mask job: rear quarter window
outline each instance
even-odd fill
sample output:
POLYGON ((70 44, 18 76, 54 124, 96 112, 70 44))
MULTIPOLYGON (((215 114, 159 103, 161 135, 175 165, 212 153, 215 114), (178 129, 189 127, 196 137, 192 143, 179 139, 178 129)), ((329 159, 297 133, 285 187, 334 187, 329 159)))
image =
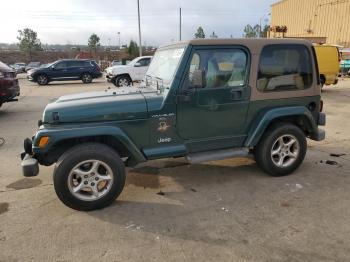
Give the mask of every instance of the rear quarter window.
POLYGON ((272 92, 296 90, 303 90, 311 87, 313 79, 312 70, 312 59, 308 48, 303 45, 284 45, 269 45, 264 47, 261 53, 258 72, 257 89, 261 92, 272 92))

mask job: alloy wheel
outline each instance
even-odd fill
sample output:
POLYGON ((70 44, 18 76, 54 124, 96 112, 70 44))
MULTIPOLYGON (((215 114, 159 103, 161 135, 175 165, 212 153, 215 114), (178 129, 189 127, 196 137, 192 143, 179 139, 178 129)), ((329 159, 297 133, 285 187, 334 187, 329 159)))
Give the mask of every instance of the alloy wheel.
POLYGON ((300 146, 299 142, 295 136, 288 134, 289 135, 284 135, 279 137, 273 144, 271 151, 271 157, 273 162, 277 167, 284 168, 291 166, 297 159, 299 155, 300 151, 300 146))
POLYGON ((101 198, 107 194, 110 190, 112 186, 113 182, 113 173, 111 168, 105 163, 99 160, 88 160, 79 163, 72 169, 68 177, 68 187, 71 193, 77 198, 81 200, 88 201, 94 201, 101 198))

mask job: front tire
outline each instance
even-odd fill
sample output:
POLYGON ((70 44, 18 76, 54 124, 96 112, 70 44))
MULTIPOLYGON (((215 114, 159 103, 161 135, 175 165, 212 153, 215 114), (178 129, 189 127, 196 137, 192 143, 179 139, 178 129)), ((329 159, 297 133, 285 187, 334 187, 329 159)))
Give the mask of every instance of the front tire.
POLYGON ((38 75, 36 80, 39 85, 44 86, 42 85, 46 85, 50 82, 49 81, 48 77, 44 74, 39 74, 41 75, 38 75))
POLYGON ((258 165, 267 173, 273 176, 285 176, 294 172, 301 164, 305 158, 307 147, 307 143, 305 135, 301 129, 295 125, 287 123, 284 123, 272 126, 269 130, 267 130, 261 139, 255 150, 255 158, 258 165))
POLYGON ((63 154, 58 161, 55 168, 53 178, 55 191, 60 200, 67 206, 73 209, 81 211, 89 211, 103 208, 111 204, 119 196, 123 189, 125 184, 125 168, 123 163, 117 152, 105 145, 96 143, 88 143, 90 144, 80 145, 74 147, 63 154))
POLYGON ((119 76, 115 78, 114 85, 117 87, 127 87, 131 85, 132 85, 132 81, 131 81, 130 77, 126 76, 119 76))

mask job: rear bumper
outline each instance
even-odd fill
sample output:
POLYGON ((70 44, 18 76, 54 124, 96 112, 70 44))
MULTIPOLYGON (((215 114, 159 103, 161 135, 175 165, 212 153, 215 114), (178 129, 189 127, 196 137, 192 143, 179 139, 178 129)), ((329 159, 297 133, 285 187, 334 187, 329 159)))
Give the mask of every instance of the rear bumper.
POLYGON ((94 74, 94 78, 99 78, 103 76, 103 73, 101 72, 97 72, 95 73, 94 74))
MULTIPOLYGON (((310 136, 310 139, 317 141, 320 141, 325 140, 325 130, 318 128, 317 129, 314 133, 313 132, 310 136)), ((318 126, 325 126, 326 124, 326 117, 325 113, 320 112, 319 114, 318 121, 318 126)))
POLYGON ((2 103, 14 101, 14 98, 20 95, 20 88, 18 84, 18 80, 17 79, 11 80, 7 80, 5 79, 0 81, 0 103, 2 103))
POLYGON ((315 132, 310 135, 310 139, 317 141, 321 141, 325 140, 325 130, 321 129, 318 128, 316 132, 315 132))

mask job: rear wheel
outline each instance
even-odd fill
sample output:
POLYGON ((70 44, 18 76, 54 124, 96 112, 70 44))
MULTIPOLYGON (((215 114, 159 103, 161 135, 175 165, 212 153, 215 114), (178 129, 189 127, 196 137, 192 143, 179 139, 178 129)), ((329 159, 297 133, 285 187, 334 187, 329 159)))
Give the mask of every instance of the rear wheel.
POLYGON ((255 150, 255 158, 259 166, 267 173, 273 176, 283 176, 288 175, 295 171, 301 164, 305 158, 307 147, 306 137, 302 130, 298 127, 291 124, 286 123, 273 126, 264 134, 255 150))
POLYGON ((92 82, 92 76, 88 73, 84 73, 81 78, 83 83, 87 84, 92 82))
POLYGON ((125 170, 124 165, 119 156, 114 150, 105 145, 96 143, 89 143, 91 144, 79 145, 75 147, 63 154, 57 163, 54 172, 54 187, 57 195, 62 202, 69 207, 77 210, 86 211, 98 209, 108 206, 117 198, 122 191, 125 183, 125 170))
POLYGON ((131 85, 132 83, 132 82, 129 76, 119 76, 115 78, 114 85, 117 87, 126 87, 131 85))
POLYGON ((37 76, 37 83, 40 85, 47 85, 49 81, 48 82, 48 78, 45 74, 41 74, 37 76))

